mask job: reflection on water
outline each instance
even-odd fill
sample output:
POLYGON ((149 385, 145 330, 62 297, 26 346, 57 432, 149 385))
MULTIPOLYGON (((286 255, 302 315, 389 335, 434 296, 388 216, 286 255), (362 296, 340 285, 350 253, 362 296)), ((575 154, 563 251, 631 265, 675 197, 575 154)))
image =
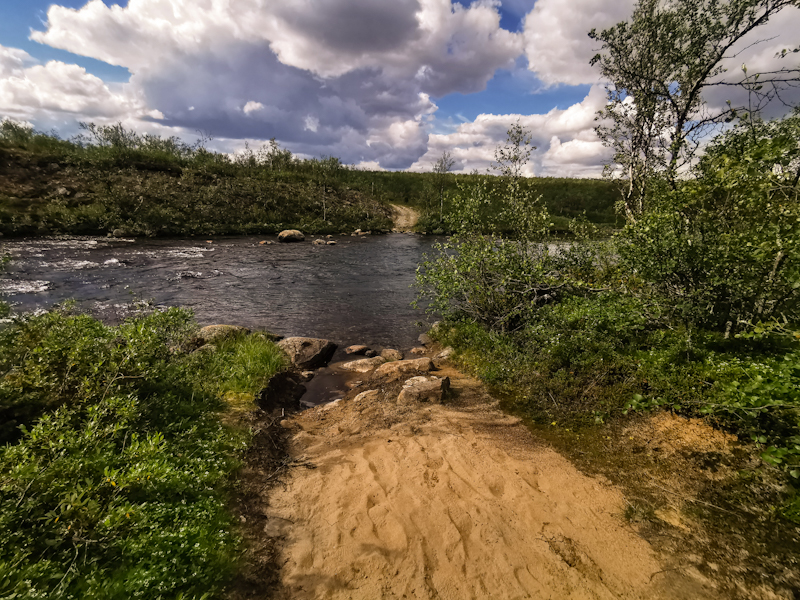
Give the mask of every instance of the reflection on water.
POLYGON ((417 264, 433 240, 412 235, 394 234, 374 237, 336 237, 337 245, 319 246, 309 243, 260 245, 264 237, 235 237, 215 239, 212 243, 195 239, 163 240, 118 240, 104 239, 50 240, 44 239, 2 242, 0 252, 10 252, 14 259, 0 281, 0 292, 19 312, 45 308, 68 299, 75 299, 80 307, 109 322, 120 320, 132 299, 153 300, 157 305, 190 307, 201 324, 230 323, 281 334, 327 337, 341 344, 362 343, 378 347, 410 348, 421 331, 413 323, 424 319, 423 313, 410 307, 415 294, 411 286, 417 264))

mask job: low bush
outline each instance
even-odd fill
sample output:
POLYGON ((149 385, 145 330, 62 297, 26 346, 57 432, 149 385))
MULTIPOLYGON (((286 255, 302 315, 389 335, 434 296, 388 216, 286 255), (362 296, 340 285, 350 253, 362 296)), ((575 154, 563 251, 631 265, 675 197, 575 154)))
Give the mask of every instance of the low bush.
POLYGON ((194 327, 189 312, 177 309, 136 317, 115 328, 62 308, 40 316, 18 317, 0 333, 0 404, 5 422, 18 422, 20 429, 3 428, 5 445, 0 451, 0 598, 216 598, 235 568, 238 538, 225 505, 228 482, 249 439, 246 433, 223 425, 219 416, 227 409, 219 394, 228 390, 253 393, 283 365, 280 351, 268 340, 255 336, 228 342, 212 357, 182 351, 194 327))

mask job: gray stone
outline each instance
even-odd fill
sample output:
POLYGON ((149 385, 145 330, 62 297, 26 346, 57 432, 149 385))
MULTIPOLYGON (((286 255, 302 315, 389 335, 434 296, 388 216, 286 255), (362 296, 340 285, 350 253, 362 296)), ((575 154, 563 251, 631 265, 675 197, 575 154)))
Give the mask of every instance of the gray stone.
POLYGON ((403 359, 403 354, 399 351, 395 349, 385 349, 381 351, 380 355, 388 361, 398 361, 403 359))
POLYGON ((392 381, 401 378, 402 376, 417 372, 428 372, 434 370, 435 368, 430 358, 420 358, 407 360, 388 362, 377 369, 374 374, 377 377, 384 377, 392 381))
POLYGON ((277 345, 288 355, 293 364, 302 369, 313 369, 326 366, 330 361, 337 347, 333 342, 323 339, 300 337, 291 337, 280 341, 277 345))
POLYGON ((450 386, 449 377, 441 378, 433 376, 418 376, 406 380, 398 397, 398 403, 403 404, 414 402, 434 402, 441 403, 449 390, 450 386))
POLYGON ((203 340, 206 344, 219 342, 237 337, 241 335, 246 335, 251 331, 243 327, 232 325, 219 324, 217 325, 212 325, 201 328, 198 333, 198 337, 203 340))
POLYGON ((278 242, 286 243, 293 242, 302 242, 305 238, 303 234, 298 230, 283 230, 278 235, 278 242))
POLYGON ((346 354, 351 355, 364 355, 369 349, 369 347, 362 345, 351 345, 345 349, 346 354))
POLYGON ((341 369, 348 371, 364 373, 368 372, 382 365, 386 361, 381 357, 373 357, 371 358, 366 358, 345 363, 341 365, 341 369))

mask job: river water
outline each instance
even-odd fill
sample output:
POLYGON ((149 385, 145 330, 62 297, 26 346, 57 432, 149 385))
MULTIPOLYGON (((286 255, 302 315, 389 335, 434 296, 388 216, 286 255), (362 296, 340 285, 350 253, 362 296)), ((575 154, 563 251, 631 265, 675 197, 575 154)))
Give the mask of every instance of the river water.
POLYGON ((381 236, 335 237, 336 245, 316 246, 309 241, 291 244, 258 244, 273 237, 229 237, 212 239, 149 239, 123 240, 103 238, 39 239, 0 241, 0 253, 10 253, 13 260, 0 278, 0 294, 18 312, 44 309, 73 298, 82 309, 112 324, 130 314, 131 302, 144 299, 160 306, 182 306, 192 309, 199 324, 228 323, 287 336, 297 335, 329 338, 342 346, 357 343, 377 348, 390 347, 406 350, 417 344, 416 339, 423 330, 424 313, 409 306, 416 294, 412 286, 416 267, 435 240, 411 234, 393 234, 381 236))

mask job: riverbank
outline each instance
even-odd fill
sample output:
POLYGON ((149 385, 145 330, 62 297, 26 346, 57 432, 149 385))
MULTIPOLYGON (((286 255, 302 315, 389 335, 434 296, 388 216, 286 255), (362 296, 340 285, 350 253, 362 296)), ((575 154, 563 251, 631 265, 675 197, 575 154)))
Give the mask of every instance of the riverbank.
POLYGON ((785 536, 761 548, 765 525, 739 521, 728 503, 718 509, 728 521, 710 521, 696 509, 708 508, 707 485, 724 488, 737 480, 737 464, 755 459, 731 437, 702 422, 662 413, 630 419, 624 425, 554 437, 499 409, 502 404, 477 380, 460 371, 440 353, 441 346, 432 345, 410 357, 420 366, 397 377, 403 363, 365 364, 363 373, 352 374, 342 363, 331 367, 349 375, 350 390, 338 401, 288 416, 272 425, 286 444, 282 460, 258 464, 260 454, 251 455, 244 473, 250 501, 239 507, 251 549, 246 574, 230 598, 260 593, 272 598, 485 598, 539 597, 578 598, 784 598, 800 580, 791 560, 797 550, 785 536), (413 377, 449 381, 442 401, 409 401, 404 382, 413 377), (650 483, 647 500, 660 499, 657 508, 645 512, 642 481, 650 483), (606 453, 605 471, 599 468, 598 451, 606 453))

